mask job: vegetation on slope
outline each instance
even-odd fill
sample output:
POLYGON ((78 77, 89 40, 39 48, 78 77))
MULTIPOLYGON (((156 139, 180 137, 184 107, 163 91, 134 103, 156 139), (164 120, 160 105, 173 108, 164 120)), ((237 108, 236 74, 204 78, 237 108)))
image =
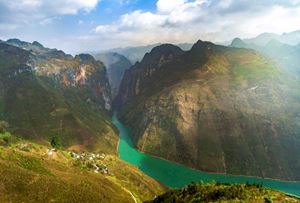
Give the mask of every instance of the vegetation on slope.
POLYGON ((153 203, 185 203, 208 202, 259 202, 263 203, 280 202, 300 202, 300 199, 286 195, 280 192, 273 191, 269 189, 264 188, 260 185, 248 184, 224 184, 212 183, 210 184, 194 183, 182 189, 173 190, 169 191, 164 194, 157 197, 152 201, 148 201, 148 203, 152 202, 153 203))
POLYGON ((22 137, 40 142, 48 142, 54 137, 60 137, 63 147, 73 147, 77 149, 96 150, 111 153, 116 153, 117 143, 117 133, 110 121, 110 114, 108 110, 110 106, 110 90, 105 67, 101 62, 95 61, 93 57, 89 55, 79 55, 74 58, 66 55, 64 53, 52 54, 56 50, 46 51, 49 49, 42 48, 43 52, 33 52, 3 43, 0 43, 0 119, 5 119, 10 125, 10 129, 13 133, 22 137))
POLYGON ((0 202, 113 202, 140 202, 151 199, 166 190, 160 184, 141 173, 138 169, 123 162, 117 157, 113 155, 108 155, 100 162, 108 167, 109 174, 96 173, 87 168, 82 161, 73 159, 68 151, 53 151, 50 156, 49 149, 45 146, 23 141, 18 141, 8 146, 0 146, 0 202))

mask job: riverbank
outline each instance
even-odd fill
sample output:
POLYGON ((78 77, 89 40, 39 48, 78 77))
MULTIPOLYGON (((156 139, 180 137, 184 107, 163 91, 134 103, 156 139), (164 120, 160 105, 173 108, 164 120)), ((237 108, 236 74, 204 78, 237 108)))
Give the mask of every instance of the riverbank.
POLYGON ((177 163, 173 162, 146 154, 139 151, 134 148, 131 138, 130 129, 126 128, 118 119, 116 113, 113 116, 112 120, 114 124, 118 129, 120 133, 120 138, 118 148, 118 152, 121 159, 136 166, 146 174, 162 183, 167 186, 172 188, 176 188, 183 187, 192 182, 210 182, 214 181, 224 183, 250 183, 261 184, 266 187, 282 191, 291 195, 300 196, 300 182, 293 182, 269 179, 266 178, 264 179, 256 177, 240 176, 220 174, 209 173, 190 168, 177 163))

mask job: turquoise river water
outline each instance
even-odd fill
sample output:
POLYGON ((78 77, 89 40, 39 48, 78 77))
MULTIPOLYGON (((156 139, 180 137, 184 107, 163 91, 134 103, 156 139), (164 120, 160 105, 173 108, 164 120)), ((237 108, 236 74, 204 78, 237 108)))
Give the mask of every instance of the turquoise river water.
POLYGON ((262 184, 267 187, 282 191, 293 195, 300 196, 300 182, 292 182, 258 178, 254 177, 240 176, 227 175, 221 174, 214 174, 192 169, 188 167, 172 162, 156 157, 143 153, 135 149, 131 139, 131 134, 130 129, 126 128, 118 119, 115 112, 112 118, 113 124, 117 127, 120 133, 120 139, 118 148, 118 152, 121 159, 137 167, 149 176, 155 179, 165 185, 169 187, 174 188, 183 187, 192 182, 197 182, 201 181, 206 182, 211 182, 213 181, 227 183, 255 183, 262 184))

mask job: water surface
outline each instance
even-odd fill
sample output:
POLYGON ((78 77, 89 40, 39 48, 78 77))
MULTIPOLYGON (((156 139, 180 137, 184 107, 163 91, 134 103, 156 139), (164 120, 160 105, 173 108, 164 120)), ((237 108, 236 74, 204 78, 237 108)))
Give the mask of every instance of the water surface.
POLYGON ((118 119, 115 112, 112 118, 113 124, 117 127, 120 132, 120 139, 118 148, 118 152, 121 159, 137 167, 141 170, 146 174, 162 183, 167 186, 173 188, 183 187, 192 182, 197 182, 201 181, 206 182, 211 182, 213 181, 225 183, 256 183, 261 184, 267 187, 282 191, 290 194, 300 196, 300 182, 294 182, 282 181, 243 176, 238 176, 219 174, 214 174, 192 169, 188 167, 172 162, 156 157, 143 153, 135 149, 131 139, 131 134, 130 129, 126 128, 118 119))

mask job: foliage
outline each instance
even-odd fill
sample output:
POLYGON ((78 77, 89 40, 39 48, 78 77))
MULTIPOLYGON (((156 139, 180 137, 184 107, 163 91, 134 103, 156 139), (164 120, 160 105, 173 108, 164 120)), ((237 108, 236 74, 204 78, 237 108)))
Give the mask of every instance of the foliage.
POLYGON ((198 202, 261 202, 272 203, 272 197, 279 202, 285 201, 292 202, 292 201, 297 202, 295 199, 291 199, 286 195, 282 193, 273 191, 265 188, 260 185, 254 184, 230 184, 212 183, 208 184, 198 183, 194 183, 182 189, 172 190, 164 194, 159 196, 152 201, 154 203, 162 203, 175 202, 173 203, 198 202))
POLYGON ((12 136, 11 133, 7 132, 2 132, 4 133, 0 133, 0 142, 1 140, 5 142, 5 144, 9 144, 10 141, 12 136))
POLYGON ((61 149, 62 145, 61 140, 61 138, 57 136, 54 136, 51 140, 51 145, 52 147, 57 149, 61 149))

